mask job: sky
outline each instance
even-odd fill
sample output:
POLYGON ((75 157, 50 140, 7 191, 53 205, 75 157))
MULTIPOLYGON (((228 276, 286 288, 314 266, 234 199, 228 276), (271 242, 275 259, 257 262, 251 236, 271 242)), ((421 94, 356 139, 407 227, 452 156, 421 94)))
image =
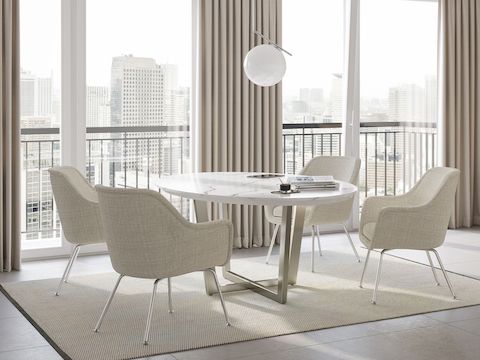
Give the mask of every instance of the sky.
MULTIPOLYGON (((361 0, 360 15, 360 66, 361 96, 374 97, 384 97, 388 95, 388 87, 401 83, 423 83, 426 74, 436 74, 437 42, 437 3, 429 1, 393 0, 361 0)), ((305 87, 309 88, 321 87, 328 91, 333 73, 342 73, 344 48, 343 43, 344 26, 343 13, 343 0, 283 0, 283 46, 295 56, 286 55, 287 71, 283 84, 283 90, 286 95, 295 95, 298 88, 305 87)))
MULTIPOLYGON (((191 0, 87 0, 87 84, 109 86, 112 57, 126 54, 155 58, 158 63, 173 63, 179 65, 179 85, 189 85, 191 75, 191 0)), ((389 87, 401 83, 416 82, 422 84, 426 74, 436 74, 437 21, 437 3, 429 1, 390 0, 361 0, 361 30, 360 34, 361 50, 361 97, 385 97, 389 87)), ((286 55, 287 71, 284 81, 284 92, 287 96, 296 93, 300 87, 321 87, 328 90, 333 73, 343 72, 343 0, 283 0, 283 46, 294 55, 286 55)), ((57 86, 60 80, 60 0, 20 0, 21 18, 21 66, 39 76, 49 76, 52 72, 57 86)))
MULTIPOLYGON (((179 65, 179 85, 187 85, 191 83, 191 0, 86 0, 86 15, 87 85, 109 86, 112 57, 128 54, 141 57, 152 57, 159 63, 171 63, 179 65)), ((21 34, 21 66, 39 76, 48 76, 53 72, 57 87, 60 80, 60 35, 61 21, 60 16, 61 0, 20 0, 21 34)))

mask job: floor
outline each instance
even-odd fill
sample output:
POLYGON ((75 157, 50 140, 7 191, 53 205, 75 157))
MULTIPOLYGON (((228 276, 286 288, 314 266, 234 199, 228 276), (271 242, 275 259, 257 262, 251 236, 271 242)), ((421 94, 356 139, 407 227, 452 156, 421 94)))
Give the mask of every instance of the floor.
MULTIPOLYGON (((395 319, 276 337, 272 338, 232 344, 153 357, 148 359, 165 360, 184 360, 239 359, 247 360, 330 359, 364 360, 369 359, 456 359, 479 359, 480 349, 480 306, 457 309, 395 319)), ((61 359, 47 342, 1 293, 0 296, 0 360, 28 360, 61 359)), ((440 249, 440 253, 448 270, 468 275, 480 279, 480 227, 476 229, 448 231, 446 244, 440 249)), ((65 259, 23 263, 22 272, 0 273, 0 282, 15 281, 60 277, 67 261, 65 259)), ((79 258, 73 270, 72 275, 89 274, 110 271, 111 266, 107 256, 85 256, 79 258)), ((322 247, 326 257, 330 251, 345 248, 348 244, 342 234, 322 235, 322 247)), ((414 261, 426 262, 425 253, 400 251, 392 254, 414 261)), ((265 256, 267 249, 236 250, 234 256, 248 257, 265 256)), ((310 247, 309 238, 304 238, 302 251, 308 252, 310 247)), ((351 234, 358 247, 360 245, 356 234, 351 234)))

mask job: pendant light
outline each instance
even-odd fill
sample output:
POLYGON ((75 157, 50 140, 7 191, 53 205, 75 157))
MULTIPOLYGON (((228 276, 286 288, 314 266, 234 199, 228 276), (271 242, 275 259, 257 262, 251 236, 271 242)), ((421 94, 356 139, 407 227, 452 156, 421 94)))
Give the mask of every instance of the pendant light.
POLYGON ((272 40, 255 29, 255 12, 256 2, 253 3, 252 20, 252 32, 266 42, 266 44, 259 45, 252 48, 247 54, 244 60, 243 66, 247 78, 255 84, 262 87, 268 87, 278 84, 282 79, 286 71, 286 62, 283 53, 285 53, 291 56, 293 55, 274 42, 272 40))

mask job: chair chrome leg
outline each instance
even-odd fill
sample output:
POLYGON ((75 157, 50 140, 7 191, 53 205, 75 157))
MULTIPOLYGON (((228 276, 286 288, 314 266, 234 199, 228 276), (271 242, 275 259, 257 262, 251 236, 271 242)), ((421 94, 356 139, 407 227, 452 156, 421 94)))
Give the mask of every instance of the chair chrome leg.
POLYGON ((72 254, 73 257, 71 262, 70 263, 70 267, 69 265, 64 281, 66 284, 68 281, 69 276, 74 263, 76 260, 80 251, 80 246, 82 245, 77 245, 75 248, 73 253, 72 254))
POLYGON ((315 259, 314 261, 315 255, 315 227, 316 226, 312 225, 311 236, 312 240, 311 245, 311 272, 314 272, 314 267, 315 259))
POLYGON ((74 262, 78 255, 78 253, 80 249, 80 245, 76 245, 73 250, 66 267, 59 284, 55 293, 56 296, 59 296, 60 292, 61 289, 64 282, 67 282, 68 278, 69 275, 74 262))
POLYGON ((380 280, 382 263, 383 259, 383 256, 386 250, 385 249, 381 251, 381 252, 376 275, 375 286, 372 299, 372 304, 376 305, 376 299, 378 287, 380 280))
POLYGON ((438 262, 442 271, 448 286, 451 293, 453 297, 453 299, 456 299, 456 296, 454 292, 453 287, 451 283, 447 273, 444 267, 440 257, 438 253, 435 249, 431 249, 431 250, 436 256, 438 262))
POLYGON ((364 278, 368 263, 371 251, 370 249, 369 249, 366 256, 365 261, 365 262, 362 273, 359 286, 361 288, 363 288, 363 282, 364 278))
POLYGON ((226 322, 227 327, 228 326, 231 326, 231 324, 229 320, 228 314, 225 303, 222 291, 221 292, 221 287, 219 283, 217 275, 215 269, 208 269, 213 275, 217 289, 220 298, 221 304, 223 309, 226 322))
POLYGON ((124 275, 120 274, 114 287, 111 293, 103 310, 94 330, 94 332, 98 332, 103 321, 105 315, 109 308, 115 294, 120 283, 120 282, 124 275))
POLYGON ((153 289, 150 301, 147 319, 144 337, 143 342, 144 345, 148 345, 149 336, 151 323, 151 319, 152 317, 154 304, 156 292, 157 292, 157 286, 160 279, 155 279, 153 289))
POLYGON ((276 224, 274 230, 271 241, 269 248, 269 249, 266 260, 266 264, 268 264, 274 244, 275 244, 275 240, 280 226, 280 224, 276 224))
POLYGON ((174 312, 172 304, 172 300, 171 283, 171 278, 168 278, 167 282, 168 284, 168 299, 169 313, 173 313, 174 312))
POLYGON ((432 259, 428 250, 424 251, 426 252, 429 263, 435 280, 437 286, 441 286, 440 285, 436 272, 436 271, 433 264, 432 259))
POLYGON ((345 224, 342 224, 345 232, 347 236, 354 253, 356 257, 358 262, 361 262, 359 255, 353 242, 349 233, 349 232, 346 227, 345 224))
POLYGON ((320 233, 318 225, 314 228, 316 229, 317 238, 317 242, 319 249, 319 255, 322 256, 323 256, 322 250, 321 246, 320 233))

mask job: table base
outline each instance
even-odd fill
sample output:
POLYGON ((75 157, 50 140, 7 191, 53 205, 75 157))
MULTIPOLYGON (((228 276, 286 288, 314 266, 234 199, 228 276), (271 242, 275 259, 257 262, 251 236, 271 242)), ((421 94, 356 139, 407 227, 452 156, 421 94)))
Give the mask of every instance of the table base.
MULTIPOLYGON (((228 292, 250 290, 275 301, 283 304, 287 302, 288 285, 294 285, 296 282, 298 270, 304 222, 305 208, 298 206, 283 206, 282 211, 281 238, 280 243, 279 269, 278 278, 258 281, 250 279, 244 276, 230 270, 230 262, 223 267, 223 274, 224 278, 232 282, 232 284, 222 285, 222 292, 228 292), (276 291, 268 288, 276 285, 276 291), (292 228, 292 218, 294 220, 292 228)), ((194 201, 195 211, 198 223, 208 221, 207 203, 200 201, 194 201)), ((205 286, 207 294, 211 295, 217 292, 213 275, 209 272, 204 273, 205 286)), ((227 218, 226 213, 226 208, 221 206, 221 213, 223 218, 227 218)))

